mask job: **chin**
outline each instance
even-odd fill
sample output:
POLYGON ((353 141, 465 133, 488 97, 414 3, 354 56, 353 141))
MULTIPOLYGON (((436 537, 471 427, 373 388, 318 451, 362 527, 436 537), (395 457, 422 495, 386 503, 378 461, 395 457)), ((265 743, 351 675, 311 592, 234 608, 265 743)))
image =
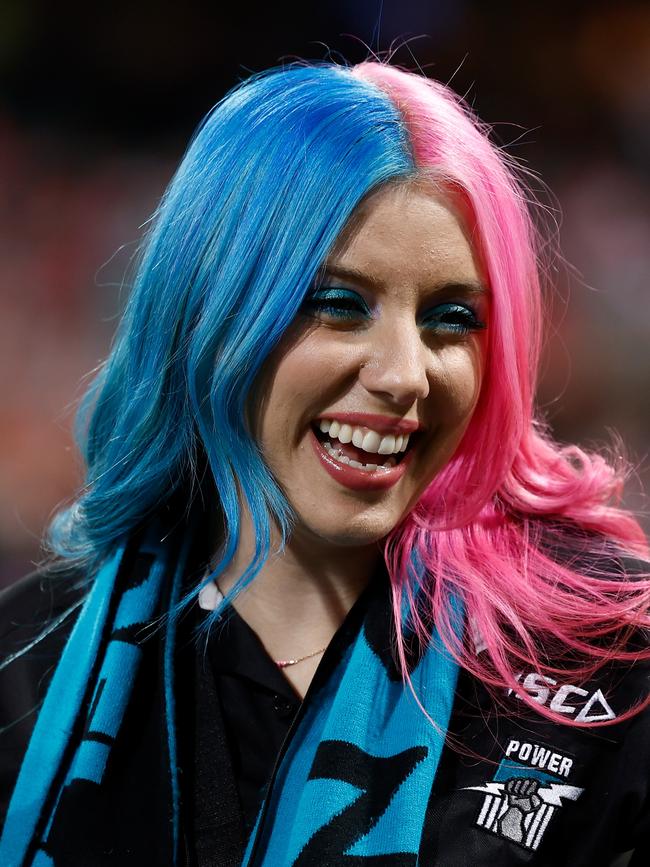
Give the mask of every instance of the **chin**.
POLYGON ((322 543, 336 547, 347 548, 357 548, 367 546, 381 542, 394 528, 398 522, 380 521, 371 522, 360 520, 357 524, 352 519, 343 526, 337 528, 333 527, 326 528, 313 526, 309 528, 312 534, 316 536, 322 543))

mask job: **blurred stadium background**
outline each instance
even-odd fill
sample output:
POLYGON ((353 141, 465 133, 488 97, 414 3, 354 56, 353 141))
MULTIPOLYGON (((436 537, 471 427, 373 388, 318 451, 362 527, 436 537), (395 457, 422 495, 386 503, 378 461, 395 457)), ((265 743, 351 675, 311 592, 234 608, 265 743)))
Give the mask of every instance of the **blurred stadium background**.
POLYGON ((0 356, 3 384, 0 426, 0 585, 30 570, 40 555, 39 538, 55 507, 72 495, 82 476, 71 433, 72 417, 87 374, 105 357, 128 288, 123 278, 141 232, 201 116, 238 80, 257 70, 294 58, 363 60, 370 49, 383 51, 397 45, 394 61, 452 84, 494 128, 496 139, 547 182, 562 213, 560 245, 572 268, 557 271, 540 401, 560 440, 603 445, 618 430, 637 469, 625 502, 640 513, 648 509, 640 490, 649 483, 648 433, 650 384, 648 283, 650 276, 650 7, 647 2, 484 3, 467 0, 336 0, 301 4, 298 12, 281 3, 214 3, 119 0, 109 4, 48 3, 43 0, 0 0, 0 356))

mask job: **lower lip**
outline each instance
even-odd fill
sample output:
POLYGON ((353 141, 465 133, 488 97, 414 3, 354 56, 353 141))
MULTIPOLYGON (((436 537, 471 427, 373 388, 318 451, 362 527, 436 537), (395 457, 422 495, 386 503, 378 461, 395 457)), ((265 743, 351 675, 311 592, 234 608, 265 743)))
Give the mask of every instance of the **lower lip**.
POLYGON ((389 469, 379 469, 371 472, 360 470, 345 464, 339 463, 328 454, 316 436, 314 431, 310 429, 310 435, 312 446, 324 469, 338 482, 349 489, 361 491, 370 490, 385 490, 396 484, 401 478, 410 462, 412 451, 408 452, 399 464, 389 469))

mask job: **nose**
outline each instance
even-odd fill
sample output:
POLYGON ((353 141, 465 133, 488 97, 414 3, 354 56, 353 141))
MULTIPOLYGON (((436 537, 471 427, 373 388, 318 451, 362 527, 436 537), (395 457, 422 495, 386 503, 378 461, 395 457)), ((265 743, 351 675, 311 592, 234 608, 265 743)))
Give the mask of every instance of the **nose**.
POLYGON ((417 400, 426 398, 430 392, 429 369, 431 362, 431 350, 423 342, 416 323, 401 322, 395 323, 389 328, 377 329, 367 348, 359 373, 359 381, 368 392, 378 395, 389 402, 408 407, 417 400))

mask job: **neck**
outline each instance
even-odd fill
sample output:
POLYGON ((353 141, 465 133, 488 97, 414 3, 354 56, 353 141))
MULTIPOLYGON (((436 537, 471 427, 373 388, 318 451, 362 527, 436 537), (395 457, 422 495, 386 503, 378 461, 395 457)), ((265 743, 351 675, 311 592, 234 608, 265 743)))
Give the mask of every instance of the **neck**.
MULTIPOLYGON (((257 633, 272 657, 276 659, 294 658, 327 644, 356 600, 369 582, 382 554, 377 544, 354 548, 333 545, 304 530, 296 530, 281 554, 271 554, 252 584, 238 595, 233 604, 237 611, 257 633)), ((220 589, 227 594, 253 557, 255 545, 250 516, 243 510, 242 529, 235 557, 227 569, 219 578, 220 589)), ((277 550, 279 539, 274 537, 270 550, 277 550)))

